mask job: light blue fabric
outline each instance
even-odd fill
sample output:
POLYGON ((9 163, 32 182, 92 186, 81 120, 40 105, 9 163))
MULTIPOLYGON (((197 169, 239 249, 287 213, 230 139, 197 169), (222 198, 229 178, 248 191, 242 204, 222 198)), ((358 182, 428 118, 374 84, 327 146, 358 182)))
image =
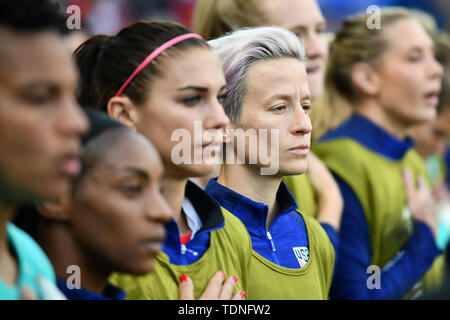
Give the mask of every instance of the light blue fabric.
POLYGON ((13 250, 18 262, 18 277, 15 285, 11 285, 4 283, 0 278, 0 300, 17 300, 21 298, 21 290, 25 287, 31 288, 36 294, 39 299, 43 299, 43 294, 38 283, 38 277, 43 277, 52 283, 56 285, 56 279, 54 271, 50 262, 44 252, 34 240, 26 233, 11 223, 8 223, 6 228, 7 232, 8 241, 12 250, 13 250))

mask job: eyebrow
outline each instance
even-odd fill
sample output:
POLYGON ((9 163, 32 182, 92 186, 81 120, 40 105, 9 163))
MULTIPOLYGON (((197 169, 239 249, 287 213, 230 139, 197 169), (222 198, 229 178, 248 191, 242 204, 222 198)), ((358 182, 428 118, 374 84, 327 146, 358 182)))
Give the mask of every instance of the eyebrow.
MULTIPOLYGON (((209 89, 205 87, 197 86, 187 86, 179 88, 176 90, 178 91, 193 90, 198 91, 205 92, 209 91, 209 89)), ((226 87, 226 85, 225 85, 221 87, 220 91, 224 90, 226 87)))
POLYGON ((48 90, 54 90, 58 88, 59 87, 55 84, 51 82, 41 82, 35 81, 37 82, 32 82, 28 83, 23 86, 23 89, 28 90, 37 90, 41 89, 48 90))
POLYGON ((145 171, 137 168, 131 167, 123 167, 116 170, 115 171, 119 173, 123 172, 136 174, 138 176, 144 179, 149 180, 150 178, 149 174, 145 171))
MULTIPOLYGON (((287 94, 276 94, 272 96, 270 96, 266 99, 265 100, 269 102, 273 101, 274 100, 280 99, 285 100, 291 100, 292 96, 287 94)), ((309 100, 311 100, 311 98, 310 94, 309 94, 302 97, 301 98, 302 101, 309 100)))
MULTIPOLYGON (((289 28, 289 29, 294 32, 297 31, 302 31, 307 29, 309 27, 305 25, 297 25, 295 26, 289 28)), ((318 22, 313 26, 316 27, 321 27, 326 28, 327 26, 327 25, 325 20, 323 20, 318 22)))

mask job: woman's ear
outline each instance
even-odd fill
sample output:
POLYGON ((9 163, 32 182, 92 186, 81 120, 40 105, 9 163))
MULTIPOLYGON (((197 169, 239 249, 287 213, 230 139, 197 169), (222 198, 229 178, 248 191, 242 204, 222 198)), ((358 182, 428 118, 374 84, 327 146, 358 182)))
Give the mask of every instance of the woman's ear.
POLYGON ((108 102, 107 107, 107 111, 110 117, 133 129, 136 129, 137 121, 137 112, 135 104, 126 96, 122 96, 116 97, 116 96, 111 98, 108 102))
POLYGON ((37 209, 40 215, 50 220, 64 221, 68 221, 70 219, 70 215, 68 211, 68 200, 61 200, 59 201, 43 201, 37 205, 37 209))
POLYGON ((379 91, 380 79, 373 67, 366 63, 356 63, 352 69, 351 76, 353 84, 357 87, 359 91, 361 91, 363 95, 373 96, 377 95, 379 91))

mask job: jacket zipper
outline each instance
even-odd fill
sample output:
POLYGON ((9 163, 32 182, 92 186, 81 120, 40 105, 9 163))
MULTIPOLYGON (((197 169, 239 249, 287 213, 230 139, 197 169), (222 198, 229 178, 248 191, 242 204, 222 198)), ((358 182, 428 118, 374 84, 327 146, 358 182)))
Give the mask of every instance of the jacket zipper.
POLYGON ((181 244, 181 254, 183 255, 187 253, 189 253, 193 255, 193 256, 197 256, 198 254, 198 252, 190 249, 185 246, 187 245, 181 244))
POLYGON ((279 261, 276 253, 276 249, 274 244, 273 239, 269 231, 267 231, 267 237, 269 241, 271 248, 272 256, 275 262, 275 263, 279 265, 279 261))

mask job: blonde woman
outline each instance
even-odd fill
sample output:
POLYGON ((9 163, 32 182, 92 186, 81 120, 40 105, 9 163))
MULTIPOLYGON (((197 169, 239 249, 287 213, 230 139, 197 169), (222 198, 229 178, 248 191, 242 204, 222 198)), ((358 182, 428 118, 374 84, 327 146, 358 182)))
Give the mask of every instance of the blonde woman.
POLYGON ((368 14, 361 14, 347 19, 339 30, 331 47, 327 80, 328 90, 333 91, 352 106, 353 115, 336 129, 328 133, 312 148, 334 174, 344 198, 344 210, 341 225, 339 254, 331 297, 342 299, 398 299, 404 297, 417 297, 426 289, 430 289, 441 282, 442 268, 442 258, 436 244, 437 222, 432 196, 425 180, 426 170, 423 160, 413 149, 411 140, 407 138, 407 131, 411 126, 431 120, 435 117, 442 73, 442 68, 434 58, 433 41, 419 22, 408 11, 396 8, 381 10, 381 29, 368 29, 366 25, 368 14), (378 272, 372 278, 370 272, 378 272), (418 187, 414 183, 418 178, 418 187))
POLYGON ((282 176, 305 173, 308 165, 307 159, 310 144, 311 124, 308 114, 312 102, 304 62, 304 50, 294 33, 279 27, 258 27, 238 30, 209 42, 222 61, 227 82, 227 96, 224 102, 224 109, 231 121, 227 128, 226 157, 245 161, 228 161, 222 165, 218 178, 210 181, 205 190, 225 208, 241 220, 250 234, 253 250, 249 273, 249 299, 327 299, 332 278, 335 256, 333 247, 325 232, 315 219, 299 212, 295 200, 282 180, 282 176), (239 143, 250 132, 256 132, 256 140, 243 145, 239 143), (265 146, 270 152, 270 159, 267 164, 262 151, 265 146), (273 172, 262 172, 274 168, 273 172))

